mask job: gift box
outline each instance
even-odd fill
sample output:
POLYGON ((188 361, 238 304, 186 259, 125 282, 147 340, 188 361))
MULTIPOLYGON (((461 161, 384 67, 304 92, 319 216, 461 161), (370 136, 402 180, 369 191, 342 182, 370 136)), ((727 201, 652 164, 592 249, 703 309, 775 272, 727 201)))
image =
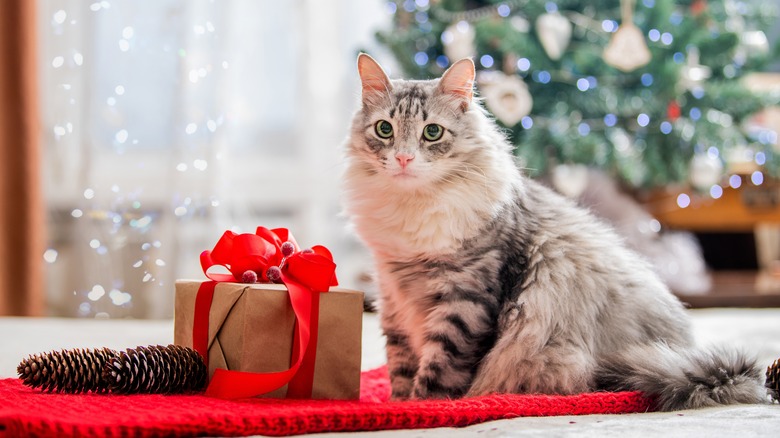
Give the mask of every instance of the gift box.
MULTIPOLYGON (((295 318, 286 286, 282 284, 247 284, 222 282, 216 284, 208 318, 208 364, 210 377, 219 369, 258 373, 280 372, 290 368, 294 339, 295 318)), ((359 397, 360 381, 363 292, 334 287, 326 293, 320 293, 317 337, 311 393, 311 399, 355 399, 359 397)), ((192 348, 195 302, 202 281, 176 281, 174 343, 192 348)), ((262 396, 282 398, 287 396, 288 384, 262 396)))
POLYGON ((209 383, 205 395, 226 398, 239 398, 256 396, 327 399, 358 399, 360 390, 360 379, 363 293, 336 287, 335 263, 329 250, 322 246, 301 249, 289 231, 283 228, 273 229, 258 227, 255 234, 225 232, 213 249, 204 251, 200 257, 203 271, 210 281, 176 281, 174 343, 194 348, 204 359, 209 370, 209 383))

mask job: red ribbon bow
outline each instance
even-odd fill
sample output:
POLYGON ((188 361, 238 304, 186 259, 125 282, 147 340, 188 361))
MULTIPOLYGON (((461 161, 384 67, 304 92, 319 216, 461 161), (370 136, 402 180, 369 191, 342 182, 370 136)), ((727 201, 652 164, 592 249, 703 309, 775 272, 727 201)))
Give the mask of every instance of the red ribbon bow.
POLYGON ((289 398, 311 398, 317 339, 320 292, 327 292, 330 286, 336 286, 335 265, 329 250, 323 246, 313 246, 310 251, 301 252, 291 233, 286 228, 270 229, 258 227, 255 234, 237 234, 227 230, 211 251, 206 250, 200 256, 202 268, 206 276, 212 280, 201 284, 196 299, 193 332, 193 348, 201 354, 208 364, 208 319, 216 282, 240 282, 244 273, 250 270, 255 272, 262 281, 269 281, 265 271, 272 266, 282 266, 281 281, 286 285, 296 320, 290 369, 281 372, 257 373, 216 369, 205 394, 223 398, 237 398, 252 397, 273 391, 287 384, 289 398), (294 246, 296 252, 285 258, 280 247, 289 240, 294 246), (231 274, 208 272, 214 266, 224 266, 231 274))

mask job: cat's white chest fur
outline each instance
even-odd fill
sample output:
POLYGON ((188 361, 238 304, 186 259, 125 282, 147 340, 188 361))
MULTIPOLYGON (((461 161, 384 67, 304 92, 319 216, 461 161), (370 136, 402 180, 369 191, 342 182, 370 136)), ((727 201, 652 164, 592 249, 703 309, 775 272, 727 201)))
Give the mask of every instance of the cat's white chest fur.
POLYGON ((424 199, 407 198, 398 203, 377 203, 371 206, 366 205, 360 216, 354 217, 354 223, 360 235, 367 241, 374 251, 388 256, 450 253, 456 251, 464 239, 471 237, 475 232, 474 227, 468 227, 469 218, 464 218, 462 214, 442 206, 427 205, 424 199))
POLYGON ((490 193, 486 193, 483 181, 463 183, 457 190, 442 190, 435 192, 408 192, 392 190, 384 190, 381 196, 377 196, 378 191, 372 190, 370 181, 358 176, 352 187, 361 187, 352 193, 352 198, 347 207, 357 231, 375 253, 391 258, 450 254, 456 252, 465 240, 474 237, 489 220, 497 214, 497 206, 510 195, 510 184, 506 181, 490 181, 494 186, 490 193))

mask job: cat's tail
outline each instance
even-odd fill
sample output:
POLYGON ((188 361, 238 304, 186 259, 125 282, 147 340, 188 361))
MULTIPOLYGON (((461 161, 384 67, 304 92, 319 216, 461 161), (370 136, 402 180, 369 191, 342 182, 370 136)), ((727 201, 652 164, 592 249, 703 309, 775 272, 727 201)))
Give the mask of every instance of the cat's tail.
POLYGON ((755 404, 767 401, 763 378, 755 360, 738 351, 716 348, 707 350, 691 348, 683 350, 660 343, 648 345, 637 346, 606 358, 600 362, 596 375, 596 383, 600 389, 641 391, 655 399, 657 409, 668 411, 734 404, 755 404))

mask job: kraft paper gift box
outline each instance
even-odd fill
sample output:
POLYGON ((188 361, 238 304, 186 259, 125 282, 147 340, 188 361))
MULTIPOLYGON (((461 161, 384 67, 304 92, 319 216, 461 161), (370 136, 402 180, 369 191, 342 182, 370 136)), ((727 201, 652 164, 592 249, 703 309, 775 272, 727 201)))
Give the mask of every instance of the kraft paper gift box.
MULTIPOLYGON (((216 284, 208 320, 208 362, 210 379, 217 368, 250 372, 271 372, 284 371, 290 368, 293 343, 295 318, 285 284, 250 284, 221 282, 216 284)), ((311 397, 315 399, 359 399, 360 381, 363 293, 331 286, 329 292, 320 294, 318 331, 311 397)), ((201 281, 176 281, 174 343, 193 348, 193 330, 195 303, 201 281)), ((287 395, 287 384, 277 390, 261 396, 283 398, 287 395)))

